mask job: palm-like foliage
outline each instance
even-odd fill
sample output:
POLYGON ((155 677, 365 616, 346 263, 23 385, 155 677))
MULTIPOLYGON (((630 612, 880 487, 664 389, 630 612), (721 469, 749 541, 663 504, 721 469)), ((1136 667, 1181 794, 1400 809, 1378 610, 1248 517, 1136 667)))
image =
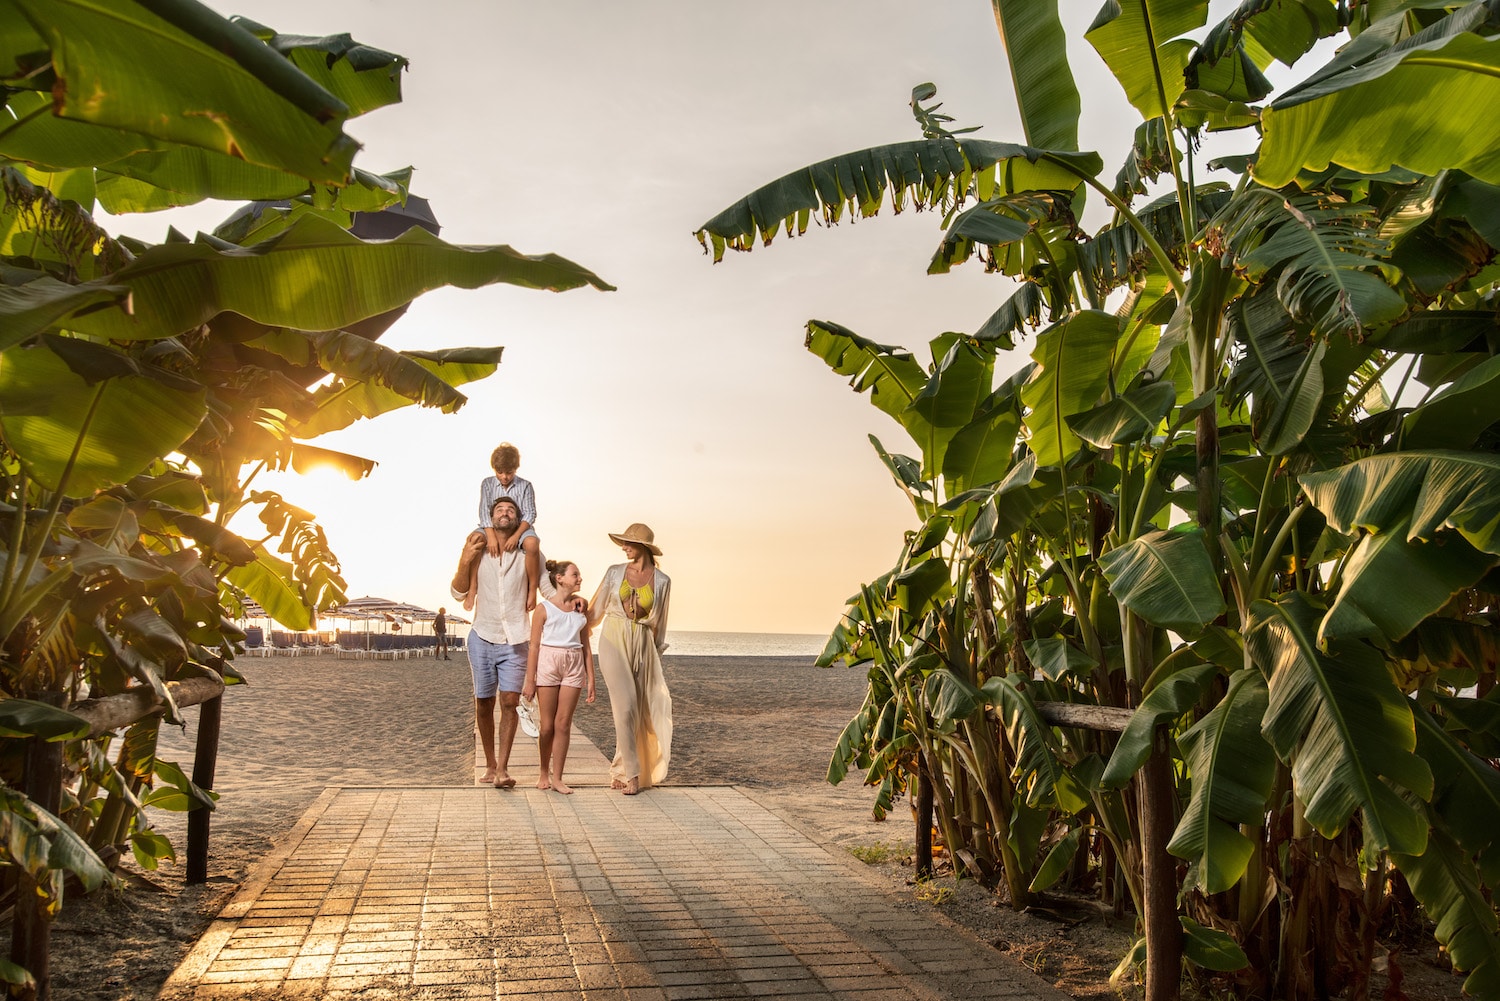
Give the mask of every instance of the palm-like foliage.
MULTIPOLYGON (((212 797, 155 754, 156 717, 90 741, 60 705, 143 687, 156 692, 176 720, 169 682, 204 674, 235 680, 236 613, 249 597, 294 629, 344 597, 339 565, 313 515, 251 485, 258 471, 331 463, 358 478, 375 463, 309 444, 322 434, 412 403, 453 412, 466 401, 457 387, 495 372, 500 348, 394 351, 377 341, 413 298, 439 286, 475 287, 498 282, 549 290, 610 286, 582 267, 552 255, 528 256, 504 246, 453 247, 420 227, 391 240, 363 240, 349 230, 356 213, 376 213, 406 201, 409 171, 379 177, 351 167, 357 145, 342 129, 348 119, 399 100, 404 58, 341 37, 311 38, 225 20, 192 0, 125 2, 0 0, 0 242, 0 703, 3 852, 56 908, 66 870, 97 886, 103 870, 96 854, 129 843, 146 866, 173 851, 150 827, 146 808, 212 808, 212 797), (237 214, 217 233, 153 245, 111 238, 92 218, 96 203, 117 212, 149 210, 211 198, 283 199, 282 207, 237 214), (65 741, 74 774, 60 818, 18 793, 23 736, 65 741), (226 526, 244 508, 258 513, 263 533, 244 539, 226 526)), ((6 963, 0 976, 24 980, 26 972, 6 963)))
POLYGON ((1401 871, 1475 995, 1497 998, 1493 832, 1500 828, 1492 723, 1497 503, 1496 320, 1500 205, 1491 128, 1469 114, 1494 84, 1494 4, 1393 5, 1385 19, 1331 0, 1248 1, 1194 42, 1209 13, 1203 0, 1124 0, 1106 5, 1086 36, 1144 120, 1116 180, 1106 184, 1100 157, 1077 152, 1073 86, 1054 5, 994 3, 1030 146, 1010 148, 948 130, 921 86, 912 100, 926 139, 834 158, 766 186, 703 225, 700 241, 740 249, 848 206, 867 214, 907 202, 941 210, 944 230, 930 270, 942 272, 971 258, 1023 282, 973 334, 934 341, 931 365, 821 320, 809 325, 809 347, 912 435, 919 458, 878 452, 920 517, 892 573, 864 587, 821 659, 890 666, 836 749, 830 779, 867 762, 888 796, 910 776, 936 785, 937 825, 969 875, 1006 886, 1013 903, 1083 867, 1082 848, 1100 861, 1100 892, 1136 903, 1148 944, 1147 996, 1176 994, 1178 951, 1202 969, 1242 968, 1231 984, 1248 996, 1313 997, 1365 979, 1371 958, 1353 931, 1379 905, 1389 866, 1401 871), (1202 130, 1255 129, 1256 155, 1236 161, 1237 185, 1201 184, 1192 157, 1202 130), (1275 101, 1265 70, 1342 31, 1351 36, 1332 61, 1275 101), (1034 332, 1029 366, 997 386, 997 354, 1034 332), (1078 227, 1088 190, 1114 208, 1114 219, 1091 235, 1078 227), (1109 711, 1133 713, 1122 733, 1109 711))

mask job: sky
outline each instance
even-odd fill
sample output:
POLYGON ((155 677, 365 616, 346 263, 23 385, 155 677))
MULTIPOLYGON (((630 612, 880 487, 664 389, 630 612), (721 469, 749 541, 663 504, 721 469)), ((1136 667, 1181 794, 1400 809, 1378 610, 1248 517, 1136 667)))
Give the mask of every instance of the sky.
MULTIPOLYGON (((372 476, 354 483, 332 473, 263 475, 255 483, 319 514, 353 597, 370 594, 433 608, 453 605, 447 589, 465 533, 476 523, 479 486, 495 444, 512 441, 522 452, 520 475, 534 482, 544 552, 579 563, 586 595, 622 553, 607 537, 641 521, 653 529, 673 584, 671 629, 827 634, 857 587, 891 568, 916 517, 867 442, 873 433, 892 451, 911 450, 901 430, 802 347, 808 319, 833 320, 875 340, 917 350, 945 330, 974 331, 1013 290, 1013 282, 970 263, 943 277, 924 274, 942 231, 936 214, 906 212, 822 229, 713 264, 692 235, 701 223, 760 185, 807 164, 859 148, 921 137, 907 104, 913 85, 932 80, 945 111, 989 140, 1025 141, 989 2, 938 0, 919 5, 873 0, 763 0, 757 3, 462 0, 208 0, 219 13, 244 15, 288 34, 343 33, 410 58, 402 103, 350 121, 345 130, 365 146, 355 163, 377 173, 414 165, 413 193, 429 199, 446 241, 559 253, 595 271, 619 291, 440 290, 421 297, 381 341, 399 349, 504 345, 498 374, 463 388, 470 402, 454 416, 412 407, 316 440, 316 444, 378 460, 372 476)), ((1102 151, 1111 176, 1128 145, 1135 116, 1085 44, 1073 54, 1086 104, 1080 143, 1102 151)), ((212 204, 109 221, 110 230, 159 241, 170 224, 187 233, 211 228, 235 207, 212 204)), ((1096 4, 1064 11, 1080 32, 1096 4)), ((1001 378, 1026 360, 1020 351, 1000 363, 1001 378)))

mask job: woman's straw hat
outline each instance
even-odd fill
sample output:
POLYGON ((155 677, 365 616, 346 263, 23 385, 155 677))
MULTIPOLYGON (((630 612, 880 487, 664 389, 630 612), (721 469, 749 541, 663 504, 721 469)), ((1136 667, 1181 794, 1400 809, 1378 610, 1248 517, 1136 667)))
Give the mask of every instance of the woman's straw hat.
POLYGON ((628 543, 639 545, 647 549, 656 556, 662 556, 662 551, 654 543, 654 533, 648 526, 642 523, 634 523, 621 533, 609 533, 609 537, 615 542, 622 545, 628 543))

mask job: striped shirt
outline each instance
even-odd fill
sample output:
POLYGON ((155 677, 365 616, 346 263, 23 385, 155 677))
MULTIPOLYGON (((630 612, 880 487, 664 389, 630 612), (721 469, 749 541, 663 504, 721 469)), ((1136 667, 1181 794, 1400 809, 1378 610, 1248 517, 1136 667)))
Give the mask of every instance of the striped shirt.
POLYGON ((492 526, 491 515, 493 506, 499 497, 504 496, 510 497, 518 506, 521 520, 525 521, 530 527, 535 528, 537 516, 533 487, 529 481, 519 477, 515 477, 509 487, 502 486, 496 476, 488 476, 482 482, 479 509, 478 529, 482 531, 492 526))

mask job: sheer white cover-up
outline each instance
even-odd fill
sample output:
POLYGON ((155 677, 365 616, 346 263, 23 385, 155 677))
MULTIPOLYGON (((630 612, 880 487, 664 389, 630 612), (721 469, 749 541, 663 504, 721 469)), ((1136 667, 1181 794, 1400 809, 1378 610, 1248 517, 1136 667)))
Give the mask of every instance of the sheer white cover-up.
POLYGON ((660 569, 654 570, 652 609, 646 618, 634 622, 627 617, 619 594, 627 565, 621 563, 608 569, 589 608, 590 625, 597 640, 599 670, 608 688, 618 743, 611 767, 611 779, 622 784, 637 776, 640 789, 662 782, 669 767, 672 730, 671 700, 662 670, 660 655, 665 646, 670 580, 660 569))

